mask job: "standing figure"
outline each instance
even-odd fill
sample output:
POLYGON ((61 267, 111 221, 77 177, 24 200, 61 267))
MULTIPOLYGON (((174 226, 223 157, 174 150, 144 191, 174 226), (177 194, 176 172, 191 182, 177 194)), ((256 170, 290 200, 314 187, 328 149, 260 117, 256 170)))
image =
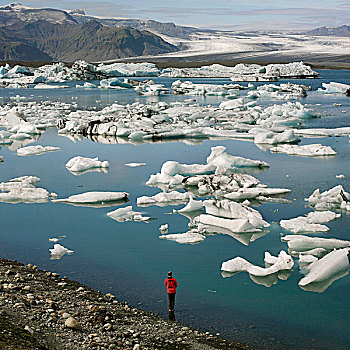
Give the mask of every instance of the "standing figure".
POLYGON ((178 285, 178 284, 175 278, 172 277, 172 273, 170 270, 168 273, 168 278, 165 279, 165 285, 167 289, 168 297, 169 312, 174 312, 175 299, 176 289, 178 285))

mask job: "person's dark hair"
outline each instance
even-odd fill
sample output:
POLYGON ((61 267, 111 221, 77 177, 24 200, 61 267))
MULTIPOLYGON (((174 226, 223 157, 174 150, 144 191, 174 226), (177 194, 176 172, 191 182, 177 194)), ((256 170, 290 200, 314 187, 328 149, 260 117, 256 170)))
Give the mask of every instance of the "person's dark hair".
POLYGON ((169 271, 168 273, 168 277, 172 277, 172 271, 169 271))

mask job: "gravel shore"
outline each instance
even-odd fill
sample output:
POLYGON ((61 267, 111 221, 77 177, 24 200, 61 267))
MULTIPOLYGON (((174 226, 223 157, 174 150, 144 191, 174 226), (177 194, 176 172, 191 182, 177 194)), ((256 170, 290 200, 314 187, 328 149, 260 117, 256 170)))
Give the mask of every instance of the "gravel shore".
POLYGON ((57 274, 41 270, 30 264, 26 266, 16 261, 0 259, 0 349, 18 349, 22 350, 41 349, 129 349, 133 350, 160 349, 198 349, 202 350, 219 349, 252 350, 249 346, 237 343, 186 327, 175 321, 169 321, 157 315, 129 306, 126 302, 118 301, 110 293, 105 295, 75 281, 70 280, 57 274))

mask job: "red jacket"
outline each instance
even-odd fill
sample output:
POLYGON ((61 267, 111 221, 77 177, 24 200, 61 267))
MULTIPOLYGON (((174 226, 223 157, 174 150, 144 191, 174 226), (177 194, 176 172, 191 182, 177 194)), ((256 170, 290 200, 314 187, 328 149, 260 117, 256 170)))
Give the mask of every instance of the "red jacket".
POLYGON ((172 278, 166 278, 165 281, 165 285, 167 288, 167 293, 176 293, 176 288, 178 285, 178 284, 175 278, 171 277, 172 278))

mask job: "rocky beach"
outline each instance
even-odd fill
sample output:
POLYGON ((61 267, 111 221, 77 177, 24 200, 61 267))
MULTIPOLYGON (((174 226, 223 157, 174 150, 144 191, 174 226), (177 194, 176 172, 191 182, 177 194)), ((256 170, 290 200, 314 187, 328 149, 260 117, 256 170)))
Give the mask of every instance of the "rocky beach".
POLYGON ((249 350, 251 347, 224 339, 206 332, 202 332, 185 326, 175 321, 169 321, 155 314, 135 308, 122 301, 118 301, 113 294, 103 294, 77 282, 60 276, 56 273, 41 270, 32 264, 25 265, 16 261, 0 259, 0 349, 7 349, 100 349, 198 349, 202 350, 219 349, 249 350))

